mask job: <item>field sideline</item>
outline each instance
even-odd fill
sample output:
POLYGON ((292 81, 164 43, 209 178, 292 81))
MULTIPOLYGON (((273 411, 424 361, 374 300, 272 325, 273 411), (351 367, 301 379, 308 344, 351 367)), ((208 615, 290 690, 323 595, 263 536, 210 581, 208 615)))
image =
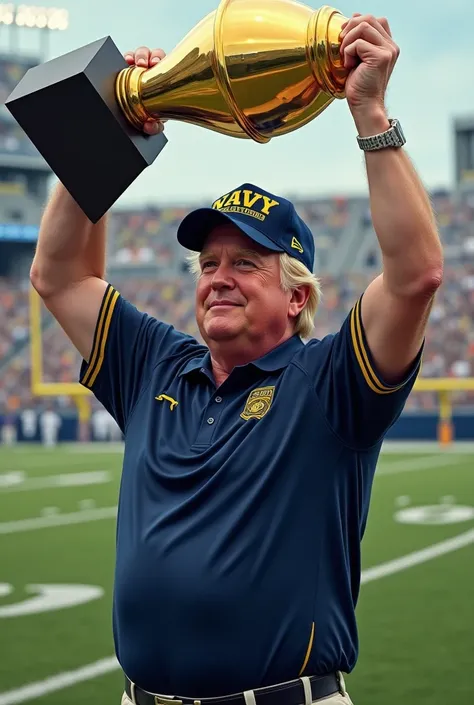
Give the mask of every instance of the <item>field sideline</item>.
MULTIPOLYGON (((3 657, 0 667, 0 705, 13 705, 33 700, 40 705, 78 705, 93 699, 103 705, 119 705, 123 682, 113 651, 110 616, 113 572, 115 519, 122 446, 92 445, 66 446, 56 449, 0 447, 0 556, 2 568, 0 583, 0 641, 3 657)), ((361 649, 358 667, 346 680, 355 705, 418 705, 421 699, 434 705, 471 700, 472 604, 474 521, 474 444, 457 444, 441 451, 436 444, 387 444, 379 462, 368 525, 363 544, 363 584, 358 609, 361 649)))

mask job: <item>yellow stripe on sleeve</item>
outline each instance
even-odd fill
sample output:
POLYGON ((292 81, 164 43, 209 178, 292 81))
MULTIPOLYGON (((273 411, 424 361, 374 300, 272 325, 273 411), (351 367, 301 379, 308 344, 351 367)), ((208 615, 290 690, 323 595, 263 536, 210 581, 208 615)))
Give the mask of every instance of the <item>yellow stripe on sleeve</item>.
POLYGON ((104 335, 105 325, 110 307, 110 302, 113 301, 114 289, 110 284, 105 293, 98 319, 91 356, 87 370, 82 380, 82 384, 90 388, 91 384, 90 380, 96 367, 100 352, 104 335))
POLYGON ((98 320, 95 333, 92 351, 87 370, 81 383, 86 384, 91 374, 95 364, 100 346, 100 342, 102 334, 104 322, 108 305, 113 292, 113 287, 109 285, 105 293, 99 314, 98 320))
POLYGON ((350 324, 352 341, 356 357, 365 380, 371 390, 378 394, 390 394, 402 389, 405 383, 392 387, 387 386, 382 383, 376 374, 370 362, 364 343, 362 331, 362 327, 360 307, 360 298, 351 312, 350 324))
POLYGON ((111 301, 105 324, 104 334, 103 334, 101 343, 100 354, 94 373, 91 378, 87 386, 92 387, 98 374, 99 373, 104 359, 105 351, 105 347, 112 317, 116 302, 119 297, 119 293, 115 292, 111 301))

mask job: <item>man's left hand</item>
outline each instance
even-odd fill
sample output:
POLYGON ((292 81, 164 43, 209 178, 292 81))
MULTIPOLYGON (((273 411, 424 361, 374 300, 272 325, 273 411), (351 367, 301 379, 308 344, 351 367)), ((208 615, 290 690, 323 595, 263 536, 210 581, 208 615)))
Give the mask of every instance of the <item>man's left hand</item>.
POLYGON ((400 52, 399 48, 392 38, 388 22, 385 18, 376 18, 371 15, 362 15, 356 12, 343 27, 341 34, 342 43, 340 49, 345 68, 350 72, 346 82, 346 98, 350 109, 354 117, 372 114, 384 108, 385 95, 388 83, 400 52))

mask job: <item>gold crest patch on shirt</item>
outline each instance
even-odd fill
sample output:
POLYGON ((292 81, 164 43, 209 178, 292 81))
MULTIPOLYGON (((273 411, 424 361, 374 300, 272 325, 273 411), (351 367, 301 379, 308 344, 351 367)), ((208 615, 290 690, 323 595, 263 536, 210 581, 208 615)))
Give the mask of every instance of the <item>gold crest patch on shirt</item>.
POLYGON ((261 419, 269 410, 273 400, 275 386, 269 386, 267 387, 257 388, 251 392, 248 398, 244 409, 240 416, 245 420, 253 418, 261 419))

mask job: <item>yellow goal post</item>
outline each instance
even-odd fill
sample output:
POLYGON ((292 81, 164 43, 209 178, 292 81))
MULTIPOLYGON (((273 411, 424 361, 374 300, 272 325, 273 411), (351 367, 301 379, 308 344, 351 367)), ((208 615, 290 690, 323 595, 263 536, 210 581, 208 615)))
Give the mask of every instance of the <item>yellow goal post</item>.
POLYGON ((464 378, 427 378, 419 377, 414 386, 413 392, 433 392, 438 395, 439 405, 438 404, 439 414, 437 433, 438 440, 441 445, 449 445, 454 439, 454 427, 452 419, 453 412, 452 397, 452 393, 458 391, 474 391, 474 377, 464 378))
POLYGON ((42 300, 34 288, 30 284, 29 291, 29 317, 30 339, 31 379, 31 391, 34 396, 44 396, 48 397, 67 396, 72 398, 77 408, 80 428, 85 429, 91 417, 91 392, 78 383, 71 383, 53 382, 47 383, 43 381, 43 352, 41 322, 42 300))

